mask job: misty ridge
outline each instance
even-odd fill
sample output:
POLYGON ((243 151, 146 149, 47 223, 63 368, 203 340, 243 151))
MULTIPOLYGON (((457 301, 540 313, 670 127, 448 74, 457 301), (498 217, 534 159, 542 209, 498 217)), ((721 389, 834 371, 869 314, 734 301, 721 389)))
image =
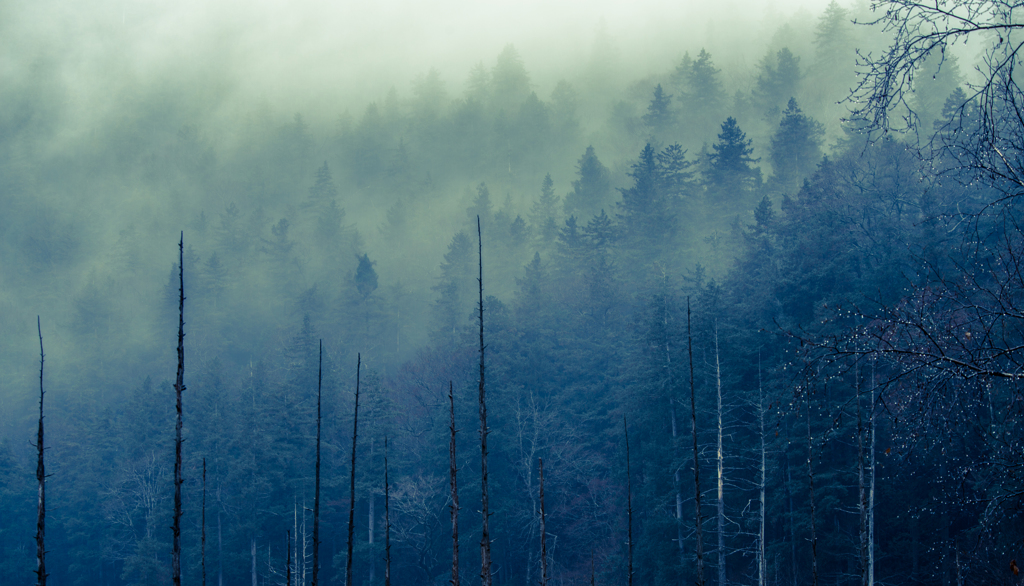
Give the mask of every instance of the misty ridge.
POLYGON ((1020 124, 1015 8, 996 0, 938 5, 727 6, 726 15, 695 7, 597 6, 584 15, 575 6, 471 7, 447 0, 426 11, 394 2, 324 11, 306 3, 124 3, 0 5, 0 463, 0 582, 15 584, 454 584, 781 584, 1020 584, 1024 554, 1020 303, 1024 124, 1020 124))

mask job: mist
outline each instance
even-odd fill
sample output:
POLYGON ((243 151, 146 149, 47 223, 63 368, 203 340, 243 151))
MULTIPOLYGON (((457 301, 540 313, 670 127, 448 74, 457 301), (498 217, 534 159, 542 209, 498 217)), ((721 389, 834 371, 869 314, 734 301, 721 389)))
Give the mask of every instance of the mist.
POLYGON ((448 387, 457 429, 463 579, 479 576, 481 486, 477 396, 479 315, 485 318, 495 583, 625 583, 631 566, 638 584, 811 582, 862 583, 870 548, 872 578, 902 584, 995 579, 983 569, 1021 555, 1017 486, 997 471, 1017 464, 1019 391, 999 379, 977 395, 976 376, 905 364, 862 341, 893 339, 870 328, 916 306, 945 317, 930 293, 989 261, 976 246, 993 242, 1000 260, 1017 258, 1012 204, 998 222, 984 215, 1009 187, 964 172, 963 149, 930 149, 975 129, 977 88, 990 43, 975 39, 924 60, 896 113, 916 122, 912 133, 871 133, 856 116, 864 62, 892 41, 869 7, 828 2, 627 3, 610 1, 374 3, 141 1, 0 3, 0 532, 0 574, 13 584, 32 584, 40 366, 36 316, 46 348, 47 561, 50 584, 169 584, 178 276, 183 271, 185 332, 183 576, 186 583, 274 584, 310 582, 317 370, 322 369, 324 445, 320 580, 359 583, 383 584, 385 533, 392 542, 391 578, 401 584, 438 584, 451 579, 448 387), (547 497, 545 557, 540 548, 537 460, 543 457, 547 497), (362 367, 358 444, 351 435, 357 355, 362 367), (210 470, 205 527, 199 520, 202 463, 210 470), (349 500, 349 449, 358 455, 355 502, 349 500), (346 550, 348 506, 357 518, 352 561, 346 550), (389 442, 389 498, 382 487, 384 438, 389 442), (634 468, 625 469, 624 419, 634 468), (872 494, 869 549, 866 477, 872 494))

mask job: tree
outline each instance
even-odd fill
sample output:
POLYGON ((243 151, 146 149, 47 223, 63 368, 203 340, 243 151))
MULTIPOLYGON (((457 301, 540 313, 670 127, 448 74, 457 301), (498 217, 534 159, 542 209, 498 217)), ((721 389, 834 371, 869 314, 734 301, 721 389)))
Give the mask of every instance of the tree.
POLYGON ((783 103, 797 94, 797 89, 802 76, 799 66, 800 59, 794 55, 788 48, 782 48, 774 54, 770 52, 759 62, 758 66, 761 71, 758 76, 753 92, 754 99, 765 116, 772 121, 776 120, 783 103))
POLYGON ((719 119, 726 96, 719 78, 720 70, 714 67, 710 53, 702 48, 697 59, 690 62, 689 70, 683 71, 687 90, 681 100, 684 106, 681 110, 687 114, 684 124, 691 128, 691 133, 698 140, 704 140, 714 129, 714 120, 719 119))
POLYGON ((368 254, 364 254, 358 257, 358 264, 354 278, 356 288, 364 301, 378 288, 378 279, 377 274, 373 267, 376 261, 369 261, 368 254))
POLYGON ((656 135, 669 129, 673 123, 673 114, 671 108, 671 100, 672 96, 665 93, 662 88, 661 84, 658 84, 653 93, 653 97, 647 108, 647 113, 642 116, 642 120, 652 134, 656 135))
POLYGON ((491 544, 489 532, 489 508, 487 446, 487 437, 489 433, 487 425, 487 414, 485 398, 485 363, 483 286, 482 273, 482 240, 479 216, 477 220, 478 242, 478 288, 479 293, 478 310, 479 332, 479 389, 478 400, 480 424, 481 462, 481 511, 482 519, 481 542, 481 580, 483 586, 490 586, 492 582, 491 563, 491 544))
POLYGON ((36 442, 37 454, 37 466, 36 477, 38 485, 37 529, 36 534, 37 564, 37 586, 45 586, 48 577, 45 564, 45 524, 46 512, 45 489, 44 434, 44 412, 43 408, 44 398, 43 378, 44 354, 40 320, 37 315, 37 330, 39 335, 40 349, 40 375, 39 416, 36 442))
POLYGON ((517 106, 530 94, 530 79, 520 55, 512 44, 507 44, 498 56, 490 77, 493 90, 493 102, 496 110, 504 109, 508 111, 517 106))
POLYGON ((543 248, 548 248, 552 246, 557 235, 558 231, 559 216, 557 212, 558 196, 554 193, 553 180, 548 172, 542 182, 540 198, 531 205, 530 220, 536 231, 536 236, 539 240, 538 244, 543 248))
POLYGON ((811 174, 822 156, 821 144, 824 134, 824 126, 803 114, 794 98, 790 98, 779 127, 771 138, 769 160, 772 164, 773 174, 772 183, 782 192, 793 193, 803 179, 811 174))
POLYGON ((729 117, 721 124, 721 132, 718 136, 718 141, 712 145, 713 152, 708 154, 709 162, 704 179, 711 192, 717 195, 720 203, 727 205, 735 205, 743 201, 743 197, 761 184, 761 169, 751 166, 760 160, 749 157, 753 153, 752 140, 747 139, 734 118, 729 117))
POLYGON ((356 462, 356 450, 358 430, 358 415, 361 365, 361 354, 357 354, 357 371, 353 420, 352 449, 350 469, 350 489, 346 569, 346 586, 352 586, 352 571, 354 536, 354 529, 356 462))
POLYGON ((179 243, 179 313, 176 381, 174 386, 176 398, 175 453, 174 480, 174 508, 172 530, 172 581, 175 586, 181 586, 181 571, 180 560, 181 550, 180 541, 182 506, 181 488, 183 483, 182 474, 182 395, 185 390, 183 379, 184 367, 184 350, 183 346, 184 332, 183 328, 184 324, 183 316, 184 302, 183 270, 184 262, 183 231, 179 243))
POLYGON ((596 215, 611 204, 611 197, 614 192, 611 183, 610 171, 599 160, 592 146, 588 146, 577 163, 577 178, 572 183, 573 191, 566 195, 564 204, 567 217, 573 215, 581 219, 586 219, 596 215))

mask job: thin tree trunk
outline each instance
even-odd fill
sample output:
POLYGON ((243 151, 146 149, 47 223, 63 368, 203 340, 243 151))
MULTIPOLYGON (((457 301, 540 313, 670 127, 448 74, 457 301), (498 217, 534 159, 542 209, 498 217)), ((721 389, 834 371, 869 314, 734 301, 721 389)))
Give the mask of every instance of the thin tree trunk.
POLYGON ((591 578, 590 582, 591 586, 596 586, 596 571, 594 555, 592 550, 591 569, 591 578))
POLYGON ((716 371, 717 401, 717 526, 718 552, 718 586, 726 586, 726 581, 725 547, 724 542, 725 520, 724 499, 724 467, 722 387, 717 322, 715 322, 715 349, 716 371))
POLYGON ((36 539, 37 559, 37 585, 45 586, 48 575, 45 566, 45 521, 46 513, 45 490, 44 439, 44 388, 43 384, 44 364, 44 354, 40 319, 37 315, 37 330, 39 335, 40 349, 40 373, 39 416, 36 442, 37 452, 37 469, 36 474, 38 485, 37 527, 36 539))
MULTIPOLYGON (((218 586, 223 586, 223 547, 222 530, 221 511, 218 506, 217 518, 218 556, 218 586)), ((218 496, 219 494, 219 488, 218 490, 218 496)), ((219 501, 219 495, 218 497, 218 503, 219 501)))
POLYGON ((701 506, 701 494, 699 478, 699 458, 697 428, 696 423, 695 389, 692 344, 690 300, 688 296, 687 301, 687 332, 690 376, 691 398, 691 416, 693 443, 693 462, 695 493, 695 524, 696 534, 697 586, 704 586, 704 570, 701 506))
POLYGON ((875 497, 876 459, 875 444, 876 438, 875 415, 875 382, 874 363, 872 369, 870 408, 869 416, 870 426, 870 484, 869 488, 868 520, 868 586, 874 586, 874 515, 875 497))
POLYGON ((811 416, 809 400, 809 390, 805 396, 805 400, 807 412, 807 435, 808 457, 807 462, 809 489, 809 495, 811 514, 811 536, 812 558, 812 586, 818 586, 817 561, 816 522, 816 508, 814 494, 813 453, 813 448, 811 430, 811 416))
POLYGON ((251 537, 251 586, 258 586, 257 570, 256 561, 256 541, 255 537, 251 537))
POLYGON ((456 438, 456 433, 454 409, 453 388, 451 380, 449 389, 450 415, 450 440, 449 445, 450 467, 449 471, 450 479, 450 492, 451 502, 450 509, 452 528, 452 575, 451 582, 452 586, 459 586, 460 582, 459 573, 459 548, 458 523, 459 503, 457 485, 456 438))
POLYGON ((759 498, 760 505, 759 512, 758 563, 758 586, 765 586, 766 574, 765 540, 766 506, 766 457, 765 440, 764 417, 765 413, 763 388, 761 380, 761 367, 759 354, 759 366, 758 370, 759 380, 759 407, 758 411, 760 436, 760 457, 759 498))
MULTIPOLYGON (((368 537, 369 551, 371 552, 369 570, 369 575, 368 584, 375 584, 375 578, 376 558, 372 553, 374 550, 373 546, 375 542, 375 500, 373 491, 370 491, 368 498, 368 537)), ((375 438, 370 437, 369 465, 372 467, 374 459, 374 442, 375 438)))
MULTIPOLYGON (((677 417, 675 396, 676 388, 672 366, 669 339, 669 325, 667 297, 666 302, 663 306, 663 324, 665 335, 665 348, 666 372, 668 380, 668 389, 673 447, 677 458, 679 447, 677 417)), ((684 554, 683 509, 682 487, 680 466, 676 465, 673 476, 676 490, 675 499, 676 535, 681 566, 685 565, 684 554)))
POLYGON ((540 513, 540 541, 541 573, 541 586, 547 586, 548 580, 547 553, 546 544, 546 517, 544 503, 544 488, 543 465, 543 460, 539 458, 539 491, 540 513))
POLYGON ((320 491, 321 447, 321 400, 322 378, 322 338, 319 343, 317 410, 316 446, 315 463, 315 486, 313 519, 313 553, 312 586, 318 586, 319 553, 319 525, 320 491))
POLYGON ((388 461, 388 439, 385 435, 384 454, 385 482, 385 563, 385 586, 390 586, 391 566, 390 533, 391 526, 390 521, 390 493, 388 461))
POLYGON ((481 452, 481 511, 482 517, 481 552, 481 586, 491 586, 492 582, 491 565, 491 553, 489 531, 489 502, 488 485, 487 442, 488 430, 486 420, 485 385, 485 350, 484 337, 482 267, 482 240, 479 215, 477 216, 478 238, 478 283, 479 299, 478 304, 480 361, 479 366, 479 408, 481 452))
POLYGON ((861 403, 861 394, 859 376, 859 372, 855 365, 855 378, 857 425, 858 459, 858 498, 859 520, 859 568, 861 576, 861 586, 868 586, 868 534, 867 491, 865 483, 865 460, 864 431, 861 403))
POLYGON ((203 461, 203 478, 202 499, 201 522, 201 563, 202 585, 206 586, 206 499, 206 459, 204 456, 203 461))
POLYGON ((630 458, 628 438, 628 429, 625 416, 623 416, 623 420, 626 452, 627 484, 627 511, 628 531, 627 535, 628 555, 627 585, 632 586, 633 582, 633 519, 631 487, 631 481, 630 458))
POLYGON ((173 535, 172 544, 172 581, 175 586, 181 586, 181 570, 180 565, 181 547, 180 542, 182 505, 181 488, 183 482, 182 477, 182 395, 185 389, 183 381, 184 363, 184 353, 183 346, 184 330, 183 311, 185 298, 183 284, 183 231, 179 243, 179 321, 177 355, 177 371, 175 387, 176 397, 176 425, 174 483, 174 512, 172 530, 173 535))
POLYGON ((357 440, 359 396, 360 388, 361 354, 357 354, 357 378, 355 398, 351 466, 350 489, 350 505, 348 529, 348 544, 346 566, 346 586, 352 586, 352 563, 354 539, 354 514, 355 504, 356 452, 357 440))

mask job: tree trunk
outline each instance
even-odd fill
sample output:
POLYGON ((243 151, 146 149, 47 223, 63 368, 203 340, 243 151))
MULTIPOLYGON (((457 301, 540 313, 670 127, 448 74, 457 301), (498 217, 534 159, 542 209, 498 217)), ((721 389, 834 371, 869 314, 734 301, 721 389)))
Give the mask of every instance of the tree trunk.
POLYGON ((451 380, 449 390, 450 414, 450 439, 449 446, 450 466, 449 470, 450 482, 450 496, 451 500, 450 511, 452 527, 452 575, 451 582, 452 586, 459 586, 460 582, 459 573, 459 550, 458 521, 459 505, 457 485, 456 438, 456 433, 454 409, 453 388, 451 380))
POLYGON ((875 494, 876 465, 875 444, 876 439, 875 416, 875 383, 874 364, 872 364, 872 372, 869 420, 870 424, 870 480, 868 504, 868 586, 874 586, 874 516, 875 494))
POLYGON ((692 345, 690 301, 687 297, 687 328, 691 397, 691 415, 693 446, 693 463, 695 494, 695 513, 697 576, 696 586, 704 586, 704 570, 701 506, 701 494, 699 478, 699 456, 696 420, 694 373, 692 345))
MULTIPOLYGON (((376 559, 374 554, 373 556, 375 537, 375 500, 373 491, 371 490, 368 496, 368 549, 371 553, 370 559, 368 579, 369 584, 375 584, 375 577, 376 559)), ((370 437, 369 464, 372 468, 374 459, 374 442, 375 438, 370 437)))
POLYGON ((38 484, 37 525, 36 541, 37 557, 37 585, 45 586, 48 575, 45 566, 45 521, 46 513, 45 490, 44 439, 44 389, 43 384, 44 362, 44 353, 41 332, 41 321, 37 315, 37 330, 39 335, 40 349, 40 375, 39 416, 36 442, 37 452, 37 467, 36 476, 38 484))
MULTIPOLYGON (((663 324, 665 335, 665 347, 666 373, 668 380, 668 389, 672 435, 674 455, 679 458, 678 450, 679 446, 677 418, 675 397, 676 393, 676 385, 674 379, 674 372, 672 368, 671 355, 668 332, 669 332, 668 306, 667 301, 663 306, 663 324)), ((676 535, 681 567, 685 565, 684 554, 684 537, 682 516, 683 512, 682 486, 680 468, 682 467, 677 465, 673 474, 676 491, 675 498, 676 535)))
POLYGON ((256 561, 256 540, 254 536, 251 539, 251 586, 258 586, 257 572, 256 561))
MULTIPOLYGON (((221 511, 218 506, 217 519, 218 554, 218 586, 223 586, 223 547, 222 530, 221 511)), ((219 488, 218 490, 218 496, 219 494, 219 488)), ((219 496, 218 501, 219 503, 219 496)))
POLYGON ((628 531, 627 536, 628 554, 627 585, 632 586, 633 582, 633 518, 631 488, 631 479, 630 460, 628 436, 628 429, 625 416, 623 416, 624 433, 626 453, 627 483, 627 511, 628 531))
POLYGON ((351 574, 352 566, 354 531, 355 488, 356 468, 355 470, 356 458, 357 435, 358 425, 358 414, 360 383, 361 361, 361 354, 357 354, 357 377, 355 398, 351 463, 350 490, 350 505, 348 529, 348 539, 346 569, 346 586, 352 586, 352 576, 351 574))
POLYGON ((322 338, 319 342, 317 409, 317 417, 315 467, 315 486, 313 520, 313 531, 312 586, 318 586, 319 554, 319 525, 320 491, 321 447, 321 400, 322 378, 322 338))
POLYGON ((811 430, 811 416, 809 400, 809 389, 805 391, 805 400, 807 412, 807 441, 808 453, 807 464, 809 488, 809 495, 811 514, 810 520, 811 532, 812 564, 812 586, 818 586, 817 561, 816 522, 816 508, 814 494, 813 453, 813 448, 811 430))
POLYGON ((868 556, 867 552, 869 544, 868 534, 867 491, 865 483, 865 460, 864 431, 861 403, 861 394, 859 376, 859 372, 855 365, 854 374, 855 378, 857 425, 858 459, 858 500, 859 522, 859 565, 861 586, 868 586, 869 579, 868 556))
POLYGON ((201 523, 201 564, 202 586, 206 586, 206 459, 204 456, 203 461, 203 475, 202 498, 201 523))
POLYGON ((546 545, 546 517, 544 503, 544 488, 543 465, 543 460, 539 458, 539 492, 540 514, 540 550, 541 572, 541 578, 540 582, 541 586, 547 586, 548 580, 547 552, 546 545))
POLYGON ((715 349, 716 371, 717 401, 717 525, 718 551, 718 586, 726 586, 726 573, 724 535, 725 527, 724 492, 724 464, 723 441, 723 421, 722 388, 717 322, 715 326, 715 349))
POLYGON ((484 338, 482 268, 482 240, 479 215, 477 216, 478 238, 478 281, 479 299, 478 304, 480 361, 479 366, 479 408, 481 452, 481 511, 482 517, 481 552, 481 586, 491 586, 492 582, 491 565, 491 553, 489 531, 489 504, 487 454, 487 442, 488 430, 486 420, 485 385, 485 349, 484 338))
POLYGON ((185 389, 183 381, 184 359, 183 340, 184 336, 183 325, 184 290, 183 285, 183 231, 179 243, 179 321, 177 355, 177 370, 175 386, 176 398, 176 426, 174 480, 174 509, 172 531, 172 581, 175 586, 181 586, 181 570, 180 565, 181 547, 180 543, 182 504, 181 489, 183 481, 182 476, 182 395, 185 389))
POLYGON ((388 439, 385 435, 384 456, 385 480, 385 576, 385 586, 390 586, 391 567, 390 534, 391 525, 390 522, 390 497, 388 461, 388 439))
POLYGON ((763 388, 761 380, 761 368, 759 355, 759 366, 758 370, 759 380, 759 406, 758 411, 760 439, 760 466, 759 489, 759 530, 757 560, 758 566, 758 586, 765 586, 766 574, 765 540, 766 504, 766 457, 765 440, 764 417, 765 413, 763 388))

